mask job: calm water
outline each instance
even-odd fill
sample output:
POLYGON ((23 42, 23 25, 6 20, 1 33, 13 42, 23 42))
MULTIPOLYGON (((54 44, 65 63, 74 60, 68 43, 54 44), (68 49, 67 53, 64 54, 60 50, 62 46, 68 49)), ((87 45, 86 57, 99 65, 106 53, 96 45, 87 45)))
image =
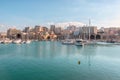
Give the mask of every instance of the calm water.
POLYGON ((0 80, 120 80, 120 46, 95 46, 91 46, 79 47, 72 45, 63 45, 59 42, 33 42, 30 44, 24 44, 20 45, 12 44, 6 45, 0 44, 0 80), (79 66, 78 61, 80 61, 80 65, 79 66))

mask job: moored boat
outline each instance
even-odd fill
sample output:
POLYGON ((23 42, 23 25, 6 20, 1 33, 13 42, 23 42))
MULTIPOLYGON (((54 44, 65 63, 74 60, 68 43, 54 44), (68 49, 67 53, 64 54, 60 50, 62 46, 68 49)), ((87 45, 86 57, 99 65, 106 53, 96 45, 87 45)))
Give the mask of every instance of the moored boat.
POLYGON ((84 46, 84 41, 81 39, 76 39, 75 44, 77 46, 84 46))
POLYGON ((89 45, 96 45, 97 43, 97 41, 86 41, 86 43, 84 44, 89 45))
POLYGON ((12 42, 12 40, 4 40, 0 42, 0 43, 5 44, 13 43, 12 42))
POLYGON ((27 40, 26 42, 25 40, 25 44, 30 44, 31 42, 31 40, 27 40))
POLYGON ((74 40, 67 39, 63 41, 62 40, 62 44, 67 45, 73 45, 74 44, 74 40))
POLYGON ((20 38, 19 40, 14 40, 13 43, 16 44, 20 44, 22 42, 20 38))

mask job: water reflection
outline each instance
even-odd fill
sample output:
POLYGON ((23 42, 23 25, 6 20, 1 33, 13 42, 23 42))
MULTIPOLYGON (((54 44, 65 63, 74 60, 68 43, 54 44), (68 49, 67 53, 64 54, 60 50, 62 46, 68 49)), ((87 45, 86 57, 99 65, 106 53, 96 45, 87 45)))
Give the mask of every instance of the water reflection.
POLYGON ((90 46, 78 47, 77 46, 78 51, 80 49, 81 50, 80 55, 83 55, 79 57, 84 58, 82 62, 86 64, 87 65, 88 65, 90 71, 90 67, 92 66, 92 62, 95 55, 96 57, 97 47, 98 46, 92 45, 88 45, 90 46))
POLYGON ((43 80, 53 79, 57 79, 62 80, 64 76, 65 80, 80 80, 78 79, 85 80, 90 80, 88 79, 95 80, 115 80, 116 78, 118 79, 120 78, 119 73, 120 75, 119 67, 120 69, 120 59, 116 60, 112 60, 114 56, 115 58, 120 56, 119 51, 120 47, 118 46, 111 47, 103 46, 88 46, 80 47, 73 45, 63 45, 59 42, 48 42, 45 41, 41 42, 34 42, 30 44, 26 44, 18 45, 14 44, 6 45, 0 45, 0 70, 1 71, 0 75, 0 80, 3 80, 2 77, 11 79, 12 80, 23 80, 27 79, 29 80, 34 80, 33 78, 39 79, 40 80, 42 76, 43 77, 46 78, 43 80), (22 79, 20 78, 24 78, 20 76, 24 76, 27 78, 22 79), (16 77, 18 78, 14 79, 12 79, 16 77), (4 56, 7 55, 9 56, 4 56), (47 74, 47 78, 46 76, 47 74))
POLYGON ((107 53, 108 47, 103 47, 94 45, 92 46, 88 46, 80 47, 73 45, 63 45, 59 42, 41 41, 43 42, 34 42, 30 44, 25 44, 19 45, 13 44, 0 46, 0 50, 2 51, 0 54, 0 55, 4 55, 10 53, 10 55, 15 56, 28 57, 41 59, 40 58, 66 58, 64 57, 69 58, 74 58, 78 61, 79 60, 81 61, 81 59, 85 61, 82 61, 83 63, 87 62, 89 66, 91 66, 94 60, 95 56, 100 56, 115 57, 119 57, 120 55, 118 54, 119 50, 119 46, 118 48, 115 47, 116 52, 117 51, 116 55, 117 53, 117 56, 113 54, 112 50, 114 47, 109 47, 111 50, 111 52, 107 53))
POLYGON ((43 41, 45 42, 34 42, 31 44, 25 45, 27 44, 23 45, 25 44, 21 45, 14 45, 14 47, 11 47, 15 49, 13 53, 18 53, 16 54, 22 55, 28 57, 26 56, 30 57, 43 58, 49 58, 47 57, 52 58, 61 56, 68 57, 72 55, 76 55, 80 56, 81 55, 86 57, 87 58, 89 56, 95 56, 96 52, 96 47, 91 46, 79 47, 72 45, 62 45, 61 43, 57 42, 47 42, 43 41))

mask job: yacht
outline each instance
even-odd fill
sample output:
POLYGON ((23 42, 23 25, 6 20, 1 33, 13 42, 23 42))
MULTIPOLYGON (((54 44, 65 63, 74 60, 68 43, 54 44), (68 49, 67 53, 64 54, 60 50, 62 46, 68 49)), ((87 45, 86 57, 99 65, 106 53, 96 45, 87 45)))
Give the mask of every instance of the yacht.
POLYGON ((74 40, 67 39, 63 41, 62 40, 62 44, 67 45, 73 45, 74 44, 74 40))
POLYGON ((84 41, 81 39, 76 39, 75 44, 77 46, 84 46, 84 41))

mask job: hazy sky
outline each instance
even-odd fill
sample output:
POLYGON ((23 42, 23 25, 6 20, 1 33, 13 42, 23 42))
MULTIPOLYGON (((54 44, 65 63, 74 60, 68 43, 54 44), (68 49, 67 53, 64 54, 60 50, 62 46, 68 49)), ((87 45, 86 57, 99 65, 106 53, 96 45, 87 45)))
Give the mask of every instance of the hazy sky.
POLYGON ((50 23, 70 22, 75 21, 79 21, 88 24, 88 19, 90 18, 92 22, 92 24, 100 27, 113 26, 120 26, 120 0, 0 0, 0 26, 1 24, 0 30, 6 28, 5 26, 7 25, 14 26, 14 25, 19 27, 17 28, 23 28, 23 26, 30 25, 42 24, 42 25, 50 23))

